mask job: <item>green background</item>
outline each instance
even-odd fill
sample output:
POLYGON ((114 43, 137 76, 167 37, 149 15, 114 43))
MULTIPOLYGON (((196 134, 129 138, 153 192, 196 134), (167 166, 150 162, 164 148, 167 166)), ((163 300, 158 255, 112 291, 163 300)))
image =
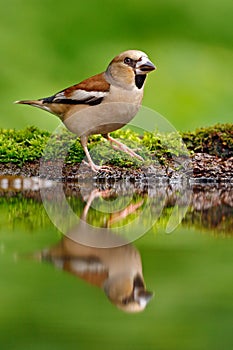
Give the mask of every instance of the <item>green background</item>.
POLYGON ((0 23, 1 60, 0 71, 0 93, 1 99, 0 126, 7 128, 22 128, 29 125, 33 125, 52 131, 58 123, 57 118, 42 111, 23 106, 12 105, 13 100, 45 97, 104 70, 113 57, 124 50, 135 48, 145 51, 159 69, 150 75, 147 82, 143 104, 157 111, 167 118, 177 129, 188 130, 207 125, 232 121, 232 88, 233 74, 232 70, 233 54, 233 2, 229 0, 198 0, 194 1, 176 0, 117 0, 113 1, 101 0, 78 1, 74 0, 65 1, 51 0, 1 0, 0 23))

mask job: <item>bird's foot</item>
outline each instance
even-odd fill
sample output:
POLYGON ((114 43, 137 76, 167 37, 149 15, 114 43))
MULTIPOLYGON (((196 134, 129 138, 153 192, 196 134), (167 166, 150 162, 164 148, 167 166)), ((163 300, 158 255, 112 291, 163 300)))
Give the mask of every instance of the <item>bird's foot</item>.
POLYGON ((111 169, 111 167, 103 165, 101 166, 97 165, 93 162, 89 162, 83 161, 84 164, 91 168, 92 171, 96 173, 99 171, 103 170, 110 171, 111 169))

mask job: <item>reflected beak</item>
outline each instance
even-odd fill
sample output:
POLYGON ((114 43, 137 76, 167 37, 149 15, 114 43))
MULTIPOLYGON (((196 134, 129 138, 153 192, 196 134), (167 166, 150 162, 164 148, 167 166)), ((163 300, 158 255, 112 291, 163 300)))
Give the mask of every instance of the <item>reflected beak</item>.
POLYGON ((156 69, 156 66, 146 57, 142 57, 141 60, 138 61, 136 65, 136 74, 146 74, 156 69))
POLYGON ((139 290, 139 292, 136 288, 135 293, 135 301, 137 301, 142 308, 146 308, 145 307, 152 298, 154 294, 154 293, 144 290, 139 290))

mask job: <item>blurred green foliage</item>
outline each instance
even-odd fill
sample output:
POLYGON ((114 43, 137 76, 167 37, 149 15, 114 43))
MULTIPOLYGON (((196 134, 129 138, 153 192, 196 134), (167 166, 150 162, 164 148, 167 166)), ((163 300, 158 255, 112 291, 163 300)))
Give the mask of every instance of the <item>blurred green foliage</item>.
POLYGON ((13 105, 13 100, 48 96, 66 87, 104 70, 112 58, 120 52, 130 48, 136 48, 146 51, 153 62, 159 69, 148 77, 143 104, 161 113, 179 130, 188 130, 203 126, 232 121, 232 112, 233 102, 232 98, 233 76, 232 68, 233 54, 233 2, 229 0, 197 0, 193 2, 182 0, 126 0, 117 0, 112 3, 107 0, 91 0, 82 2, 74 0, 67 2, 52 0, 1 0, 0 25, 1 57, 0 73, 1 77, 0 84, 1 103, 0 114, 0 126, 4 128, 23 128, 32 124, 51 131, 58 125, 58 119, 39 110, 13 105))

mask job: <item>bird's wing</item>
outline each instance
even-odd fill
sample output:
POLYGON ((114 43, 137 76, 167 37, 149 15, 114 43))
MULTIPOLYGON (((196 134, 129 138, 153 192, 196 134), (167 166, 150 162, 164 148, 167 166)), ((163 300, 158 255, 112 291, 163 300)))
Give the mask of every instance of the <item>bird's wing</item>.
POLYGON ((58 104, 68 104, 72 105, 79 104, 96 105, 102 102, 103 98, 109 93, 110 85, 106 80, 104 76, 104 72, 85 80, 80 83, 63 90, 54 95, 50 97, 41 99, 42 103, 45 104, 55 103, 58 104))

